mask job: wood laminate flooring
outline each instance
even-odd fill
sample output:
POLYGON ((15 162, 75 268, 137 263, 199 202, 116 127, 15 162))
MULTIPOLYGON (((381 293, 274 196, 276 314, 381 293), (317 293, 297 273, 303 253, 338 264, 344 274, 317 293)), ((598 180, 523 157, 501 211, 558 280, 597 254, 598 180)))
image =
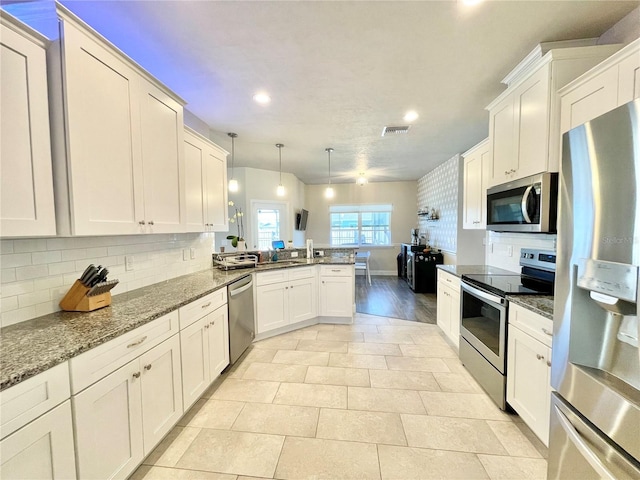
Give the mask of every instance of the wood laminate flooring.
POLYGON ((436 293, 414 293, 409 287, 405 280, 395 276, 371 276, 372 285, 368 284, 364 275, 356 275, 356 311, 360 313, 401 319, 431 324, 436 324, 436 293))

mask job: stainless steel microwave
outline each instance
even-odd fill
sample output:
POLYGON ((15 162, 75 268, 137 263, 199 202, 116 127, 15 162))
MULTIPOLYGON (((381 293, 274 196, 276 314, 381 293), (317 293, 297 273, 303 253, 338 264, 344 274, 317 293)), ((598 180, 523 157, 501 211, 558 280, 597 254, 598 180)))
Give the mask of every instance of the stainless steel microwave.
POLYGON ((558 191, 558 173, 542 173, 489 188, 487 194, 487 230, 513 232, 556 233, 556 226, 558 191))

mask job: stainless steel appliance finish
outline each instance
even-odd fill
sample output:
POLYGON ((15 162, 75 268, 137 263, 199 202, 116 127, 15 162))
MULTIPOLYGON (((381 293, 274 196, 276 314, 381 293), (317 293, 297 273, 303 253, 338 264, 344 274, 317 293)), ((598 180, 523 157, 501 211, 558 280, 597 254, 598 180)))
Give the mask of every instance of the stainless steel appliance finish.
POLYGON ((252 342, 255 336, 254 308, 253 289, 253 275, 248 275, 228 286, 229 333, 230 353, 230 364, 233 365, 252 342))
POLYGON ((554 317, 553 353, 551 383, 554 389, 548 467, 548 479, 583 478, 640 478, 640 352, 638 348, 638 267, 640 260, 640 100, 635 100, 566 133, 563 138, 558 246, 558 261, 554 317))
POLYGON ((554 173, 543 173, 493 187, 487 190, 487 229, 496 231, 519 232, 552 233, 556 231, 557 198, 558 175, 554 173))
POLYGON ((530 249, 522 249, 520 257, 521 274, 477 274, 463 275, 461 284, 460 345, 459 354, 461 361, 499 407, 504 410, 506 406, 507 340, 508 304, 505 295, 523 295, 548 294, 552 292, 555 278, 555 252, 530 249))

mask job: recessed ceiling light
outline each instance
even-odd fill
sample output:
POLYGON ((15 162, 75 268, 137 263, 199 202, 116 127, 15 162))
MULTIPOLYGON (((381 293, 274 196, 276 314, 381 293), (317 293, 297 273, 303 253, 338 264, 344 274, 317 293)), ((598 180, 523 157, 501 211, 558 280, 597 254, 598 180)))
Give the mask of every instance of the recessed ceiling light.
POLYGON ((476 5, 480 3, 482 3, 483 0, 462 0, 462 3, 465 5, 469 6, 476 5))
POLYGON ((412 110, 413 111, 409 111, 403 116, 404 121, 409 122, 415 121, 419 116, 417 112, 412 110))
POLYGON ((254 101, 255 101, 260 104, 267 104, 271 101, 271 97, 265 93, 258 93, 253 96, 254 101))

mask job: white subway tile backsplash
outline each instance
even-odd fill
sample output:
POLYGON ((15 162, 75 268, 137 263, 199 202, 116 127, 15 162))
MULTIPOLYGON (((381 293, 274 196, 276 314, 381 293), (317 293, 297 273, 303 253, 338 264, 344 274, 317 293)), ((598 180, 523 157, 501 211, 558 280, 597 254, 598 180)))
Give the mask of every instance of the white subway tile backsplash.
POLYGON ((67 261, 83 259, 87 258, 87 250, 83 248, 76 248, 69 250, 62 250, 62 261, 67 261))
POLYGON ((21 282, 15 282, 4 284, 2 284, 0 290, 2 298, 33 292, 34 290, 34 282, 32 279, 31 281, 21 282))
POLYGON ((21 308, 11 311, 2 313, 1 318, 0 325, 4 327, 18 323, 36 317, 36 310, 35 306, 28 306, 30 307, 21 308))
POLYGON ((76 266, 76 262, 72 261, 67 262, 53 263, 49 265, 49 271, 50 275, 59 275, 72 272, 79 270, 76 266))
POLYGON ((19 308, 27 307, 41 303, 51 301, 51 291, 47 289, 43 290, 18 296, 18 304, 19 308))
POLYGON ((12 240, 0 240, 0 254, 7 254, 14 253, 14 241, 12 240))
POLYGON ((52 263, 56 263, 61 262, 62 258, 62 251, 42 251, 40 252, 36 252, 32 253, 32 261, 33 265, 47 264, 52 263))
POLYGON ((47 250, 47 239, 21 239, 19 240, 14 240, 14 253, 29 252, 38 252, 47 250))
POLYGON ((49 275, 48 265, 36 265, 34 266, 30 266, 20 267, 16 268, 16 278, 18 281, 32 279, 49 275))
POLYGON ((1 312, 5 312, 14 310, 18 309, 18 297, 16 296, 11 296, 13 297, 8 297, 0 299, 0 310, 1 312))
POLYGON ((15 268, 3 268, 1 271, 0 283, 5 283, 12 282, 16 281, 16 275, 15 268))
POLYGON ((59 302, 89 263, 109 267, 109 279, 119 279, 120 283, 111 292, 115 295, 211 267, 211 255, 214 243, 214 234, 160 234, 156 235, 143 235, 10 240, 0 240, 1 254, 0 259, 2 270, 0 289, 3 300, 3 311, 0 315, 0 325, 5 326, 57 311, 59 302), (196 248, 196 259, 183 260, 182 249, 196 248), (134 256, 134 269, 130 272, 125 270, 125 254, 134 256))
POLYGON ((12 254, 5 254, 0 256, 0 266, 3 268, 10 268, 26 266, 32 264, 32 255, 29 253, 16 253, 12 254))

